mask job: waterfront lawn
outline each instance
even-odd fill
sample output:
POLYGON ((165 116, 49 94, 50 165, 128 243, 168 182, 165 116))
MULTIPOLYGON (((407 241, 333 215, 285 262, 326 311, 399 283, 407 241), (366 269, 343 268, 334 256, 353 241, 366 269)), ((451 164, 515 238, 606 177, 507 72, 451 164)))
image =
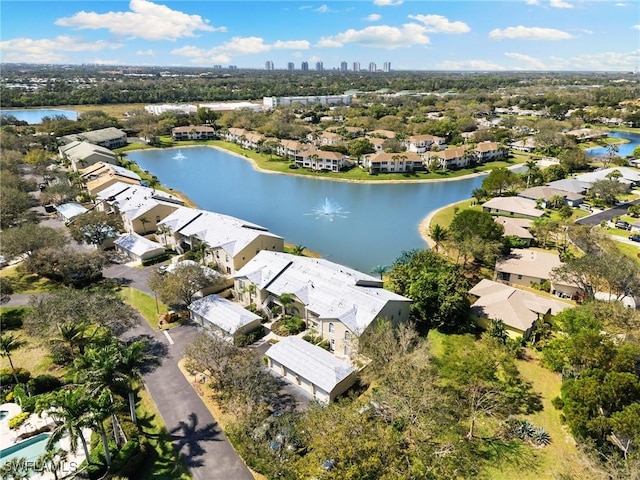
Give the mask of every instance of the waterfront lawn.
POLYGON ((434 216, 431 221, 431 225, 437 224, 445 228, 449 227, 455 215, 458 211, 470 209, 475 210, 481 210, 481 205, 476 203, 475 199, 469 199, 448 205, 439 210, 434 216))

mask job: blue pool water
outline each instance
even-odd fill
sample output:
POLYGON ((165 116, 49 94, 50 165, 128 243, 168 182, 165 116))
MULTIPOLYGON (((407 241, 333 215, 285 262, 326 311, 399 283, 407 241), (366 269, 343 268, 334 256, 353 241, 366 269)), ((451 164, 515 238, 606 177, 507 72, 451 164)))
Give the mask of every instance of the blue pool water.
POLYGON ((0 450, 0 465, 3 465, 9 461, 16 458, 25 458, 29 462, 33 462, 46 451, 46 445, 51 435, 47 433, 43 433, 30 438, 9 447, 0 450))

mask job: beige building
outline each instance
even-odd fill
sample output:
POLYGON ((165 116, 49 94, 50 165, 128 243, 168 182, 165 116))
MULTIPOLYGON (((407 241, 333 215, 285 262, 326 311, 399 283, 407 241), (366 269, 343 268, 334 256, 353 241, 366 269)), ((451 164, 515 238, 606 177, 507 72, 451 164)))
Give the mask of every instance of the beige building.
POLYGON ((444 146, 446 142, 446 138, 426 134, 424 135, 415 135, 407 137, 403 143, 406 147, 409 152, 418 153, 424 153, 430 149, 434 145, 440 147, 444 146))
POLYGON ((98 163, 106 163, 116 165, 118 162, 117 155, 107 148, 83 141, 73 141, 65 145, 60 146, 58 150, 61 158, 65 161, 69 162, 74 171, 80 170, 98 163))
POLYGON ((363 167, 367 169, 370 173, 393 172, 410 172, 424 169, 422 157, 416 153, 408 152, 393 153, 387 152, 383 152, 375 154, 365 155, 362 162, 363 167))
POLYGON ((537 203, 533 200, 515 196, 508 197, 495 197, 481 205, 484 212, 512 215, 534 218, 539 218, 544 216, 544 211, 537 208, 537 203))
POLYGON ((381 280, 341 265, 322 259, 311 258, 263 250, 234 275, 236 292, 241 302, 248 303, 250 295, 246 293, 252 284, 256 287, 251 299, 258 307, 269 311, 275 305, 282 305, 280 295, 290 294, 294 301, 287 309, 287 313, 297 316, 304 320, 309 328, 329 344, 330 350, 337 356, 348 359, 357 353, 357 343, 353 342, 378 319, 386 319, 396 324, 408 321, 411 300, 384 289, 381 280))
POLYGON ((310 169, 316 171, 326 171, 337 172, 348 165, 349 165, 349 161, 347 157, 341 153, 337 152, 311 149, 313 150, 304 150, 295 156, 295 162, 298 167, 310 169))
POLYGON ((196 249, 204 244, 206 259, 207 263, 215 263, 221 272, 228 274, 234 274, 251 260, 259 251, 266 250, 274 252, 282 252, 284 248, 284 241, 282 237, 272 234, 264 227, 233 217, 203 210, 182 207, 177 209, 170 215, 160 222, 166 232, 161 239, 165 244, 181 252, 196 249))
POLYGON ((464 168, 470 166, 474 160, 474 157, 467 147, 454 147, 439 151, 429 151, 424 154, 425 164, 431 165, 435 162, 442 170, 464 168))
POLYGON ((215 138, 215 131, 213 127, 207 126, 183 126, 181 127, 176 127, 172 129, 172 138, 177 141, 184 140, 206 140, 215 138))
POLYGON ((239 305, 217 295, 208 295, 191 303, 188 307, 192 319, 207 331, 224 340, 230 342, 234 342, 238 337, 258 328, 261 328, 261 317, 245 309, 239 305))
POLYGON ((86 183, 86 187, 90 194, 93 195, 119 182, 132 185, 140 185, 141 177, 134 172, 122 167, 102 162, 97 163, 80 171, 79 172, 86 183))

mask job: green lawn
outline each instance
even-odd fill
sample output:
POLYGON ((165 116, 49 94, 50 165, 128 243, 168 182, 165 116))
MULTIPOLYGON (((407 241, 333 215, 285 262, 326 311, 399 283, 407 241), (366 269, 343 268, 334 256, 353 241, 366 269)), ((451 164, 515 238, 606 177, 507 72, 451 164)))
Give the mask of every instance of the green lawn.
POLYGON ((475 201, 474 199, 468 199, 448 205, 437 212, 431 221, 432 226, 433 225, 437 224, 445 228, 448 228, 458 210, 472 209, 477 210, 481 210, 481 206, 478 204, 474 205, 475 201))
POLYGON ((640 242, 637 246, 625 243, 620 242, 616 242, 616 248, 623 254, 629 257, 635 259, 640 264, 640 242))
POLYGON ((137 408, 139 422, 151 448, 149 456, 142 469, 137 473, 135 478, 139 480, 188 480, 192 478, 182 461, 175 447, 155 404, 146 390, 139 391, 140 401, 137 408))
POLYGON ((50 291, 58 287, 56 284, 47 279, 34 274, 31 274, 24 272, 20 265, 15 265, 0 270, 0 277, 4 278, 9 280, 13 288, 14 293, 19 294, 36 294, 50 291))
POLYGON ((124 302, 130 305, 139 312, 153 329, 158 329, 158 316, 168 311, 168 307, 159 300, 156 302, 155 298, 141 291, 131 287, 123 287, 119 293, 124 302))

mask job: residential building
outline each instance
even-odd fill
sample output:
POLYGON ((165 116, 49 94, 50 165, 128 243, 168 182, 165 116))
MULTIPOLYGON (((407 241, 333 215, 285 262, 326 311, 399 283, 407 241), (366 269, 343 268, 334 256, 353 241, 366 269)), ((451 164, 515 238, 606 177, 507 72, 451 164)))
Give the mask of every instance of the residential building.
POLYGON ((552 188, 565 192, 569 192, 584 195, 591 188, 591 183, 580 181, 572 178, 568 178, 550 182, 547 185, 552 188))
POLYGON ((577 142, 585 142, 599 139, 607 137, 609 134, 605 131, 588 128, 583 128, 565 132, 564 135, 573 137, 577 142))
POLYGON ((530 229, 533 225, 533 221, 529 219, 510 217, 496 216, 493 221, 502 225, 504 230, 503 237, 514 237, 518 238, 524 242, 526 247, 529 247, 534 237, 530 232, 530 229))
POLYGON ((369 64, 368 71, 371 72, 377 72, 377 66, 375 62, 370 62, 369 64))
POLYGON ((67 224, 76 217, 85 213, 89 210, 77 202, 70 202, 68 203, 62 204, 55 207, 56 212, 59 219, 67 224))
POLYGON ((360 62, 353 62, 352 66, 352 70, 355 72, 360 72, 361 69, 360 62))
POLYGON ((547 186, 535 186, 522 191, 517 195, 520 197, 536 201, 542 201, 544 208, 547 208, 555 197, 560 197, 563 199, 564 203, 572 207, 576 207, 584 201, 584 195, 576 193, 560 190, 547 186))
POLYGON ((125 230, 131 233, 139 233, 144 235, 156 231, 158 223, 184 204, 183 200, 164 192, 140 185, 129 185, 120 181, 97 193, 97 209, 111 213, 119 214, 122 218, 125 230))
POLYGON ((228 141, 236 143, 241 143, 242 139, 250 132, 242 128, 230 127, 226 132, 222 133, 223 138, 228 141))
POLYGON ((318 138, 320 145, 329 146, 338 146, 344 144, 344 138, 340 134, 332 132, 326 131, 322 132, 318 138))
POLYGON ((252 300, 261 308, 270 308, 276 305, 282 305, 279 299, 282 294, 290 294, 295 302, 286 308, 290 313, 303 319, 309 328, 329 344, 330 350, 338 356, 348 358, 357 353, 353 340, 361 335, 378 319, 386 319, 396 324, 408 321, 411 300, 384 289, 382 280, 326 260, 263 250, 234 275, 236 292, 240 301, 249 302, 248 296, 243 293, 249 285, 255 285, 256 292, 252 300))
POLYGON ((384 151, 384 147, 383 146, 386 139, 374 137, 368 137, 369 142, 372 144, 376 152, 379 153, 384 151))
POLYGON ((315 66, 316 71, 322 71, 324 70, 323 63, 322 61, 317 61, 315 65, 315 66))
POLYGON ((177 141, 184 140, 207 140, 215 138, 215 131, 213 127, 207 126, 184 126, 180 127, 176 127, 172 129, 172 136, 173 140, 177 141))
POLYGON ((60 155, 63 160, 69 162, 74 171, 82 169, 98 163, 107 163, 115 165, 119 162, 116 154, 107 148, 84 141, 73 141, 65 145, 60 146, 58 149, 60 155))
POLYGON ((348 70, 348 65, 346 61, 342 61, 340 65, 340 71, 345 72, 348 70))
POLYGON ((279 252, 284 250, 284 242, 282 237, 272 234, 264 227, 233 217, 213 212, 185 207, 181 207, 159 223, 168 230, 168 234, 161 240, 181 253, 186 251, 195 249, 204 243, 206 262, 217 264, 220 271, 226 274, 233 274, 241 268, 262 250, 269 250, 279 252))
POLYGON ((402 142, 409 152, 420 153, 424 153, 428 150, 434 145, 441 147, 445 145, 446 139, 444 138, 426 134, 427 135, 413 135, 408 137, 402 142))
POLYGON ((392 139, 396 138, 396 134, 394 131, 379 129, 378 130, 374 130, 366 134, 367 137, 375 137, 387 139, 392 139))
POLYGON ((299 96, 277 97, 263 97, 263 105, 264 109, 272 109, 278 106, 290 106, 297 103, 303 105, 314 104, 318 103, 322 105, 335 105, 340 104, 347 105, 351 104, 351 95, 320 95, 318 96, 299 96))
POLYGON ((492 320, 501 320, 509 337, 514 338, 522 337, 526 340, 530 335, 535 323, 540 320, 550 322, 552 318, 560 312, 572 306, 569 304, 489 280, 484 279, 468 292, 479 298, 471 305, 471 313, 477 317, 479 326, 486 329, 490 328, 492 320))
POLYGON ((544 211, 538 209, 536 201, 519 197, 510 196, 512 197, 496 197, 482 204, 482 208, 484 212, 512 215, 535 218, 539 218, 544 215, 544 211))
POLYGON ((348 363, 340 360, 323 349, 297 337, 288 337, 271 346, 265 354, 269 368, 294 385, 310 394, 317 400, 323 403, 329 403, 350 388, 355 381, 356 369, 348 363))
POLYGON ((498 160, 507 158, 509 154, 509 149, 496 142, 486 141, 477 144, 474 151, 477 163, 485 163, 483 162, 498 160))
POLYGON ((141 177, 134 172, 123 167, 101 162, 99 162, 78 172, 86 183, 86 187, 90 195, 94 195, 118 182, 133 185, 138 185, 141 181, 141 177))
POLYGON ((416 153, 410 152, 402 152, 398 153, 386 152, 381 152, 376 154, 364 155, 362 163, 363 167, 367 169, 370 173, 393 172, 410 172, 424 169, 422 157, 416 153))
POLYGON ((306 143, 302 143, 296 140, 279 140, 279 146, 277 150, 277 155, 291 159, 294 158, 302 152, 302 151, 314 148, 311 144, 306 143))
POLYGON ((391 62, 387 62, 389 61, 383 63, 383 72, 387 73, 391 72, 391 62))
POLYGON ((304 61, 302 62, 301 63, 301 71, 309 71, 308 62, 304 61))
POLYGON ((295 69, 295 64, 292 62, 288 62, 287 67, 288 71, 294 71, 295 69))
POLYGON ((240 143, 243 148, 247 149, 256 150, 262 142, 264 142, 266 138, 264 135, 257 133, 251 132, 247 132, 244 136, 244 138, 240 138, 240 143))
POLYGON ((269 61, 271 60, 265 62, 265 70, 269 71, 273 71, 274 69, 274 65, 273 61, 269 61))
POLYGON ((551 293, 566 298, 570 298, 581 292, 579 287, 554 278, 553 270, 560 267, 562 263, 557 253, 546 252, 524 249, 512 249, 511 254, 498 258, 495 268, 495 280, 502 282, 529 287, 533 284, 539 284, 549 281, 551 285, 551 293))
POLYGON ((574 178, 578 181, 592 184, 597 181, 610 179, 611 178, 617 178, 618 182, 632 186, 640 185, 640 171, 629 167, 615 167, 612 167, 578 175, 574 178))
POLYGON ((208 332, 224 340, 232 343, 240 337, 257 328, 262 328, 261 323, 262 318, 237 304, 217 295, 208 295, 191 303, 188 307, 192 319, 201 326, 208 332))
POLYGON ((440 168, 444 170, 465 168, 471 165, 474 161, 474 157, 467 147, 463 146, 462 147, 446 148, 448 149, 437 151, 428 151, 423 154, 425 164, 429 167, 435 164, 440 168))
POLYGON ((114 127, 109 127, 107 128, 64 136, 59 139, 64 143, 69 143, 75 141, 84 141, 107 148, 111 150, 125 146, 127 143, 126 133, 114 127))
POLYGON ((350 164, 348 157, 339 152, 311 149, 299 152, 295 157, 295 162, 298 167, 305 168, 317 171, 328 171, 337 172, 350 164))
POLYGON ((115 250, 123 254, 133 261, 140 263, 145 260, 153 258, 163 254, 165 251, 165 247, 161 244, 148 239, 135 233, 131 233, 118 237, 114 242, 115 250))

